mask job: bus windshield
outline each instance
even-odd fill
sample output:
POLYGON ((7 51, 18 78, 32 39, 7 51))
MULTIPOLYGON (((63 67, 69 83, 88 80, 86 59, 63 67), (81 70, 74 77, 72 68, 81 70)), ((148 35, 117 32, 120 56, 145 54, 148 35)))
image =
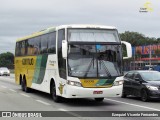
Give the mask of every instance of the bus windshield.
POLYGON ((122 60, 121 49, 121 45, 106 45, 102 44, 86 45, 80 44, 82 45, 75 44, 71 44, 69 45, 68 56, 68 75, 71 76, 83 78, 109 78, 119 76, 122 74, 122 60))

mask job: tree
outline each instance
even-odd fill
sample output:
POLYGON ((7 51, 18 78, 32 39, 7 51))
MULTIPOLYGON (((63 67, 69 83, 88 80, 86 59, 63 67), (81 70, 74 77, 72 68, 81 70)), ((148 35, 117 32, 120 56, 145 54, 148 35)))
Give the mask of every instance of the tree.
POLYGON ((160 38, 157 38, 157 39, 153 37, 152 38, 148 37, 145 37, 143 34, 136 32, 125 31, 125 32, 120 34, 121 40, 126 41, 130 43, 131 43, 132 46, 136 46, 147 45, 151 45, 160 43, 160 38))
POLYGON ((13 53, 7 52, 5 53, 1 53, 0 56, 0 67, 8 67, 9 69, 13 69, 14 67, 14 57, 13 53))
POLYGON ((157 43, 160 43, 160 38, 157 38, 157 43))
POLYGON ((144 35, 137 32, 133 32, 125 31, 127 32, 123 33, 120 34, 121 40, 126 41, 132 44, 132 46, 135 46, 143 43, 145 38, 145 36, 144 35))

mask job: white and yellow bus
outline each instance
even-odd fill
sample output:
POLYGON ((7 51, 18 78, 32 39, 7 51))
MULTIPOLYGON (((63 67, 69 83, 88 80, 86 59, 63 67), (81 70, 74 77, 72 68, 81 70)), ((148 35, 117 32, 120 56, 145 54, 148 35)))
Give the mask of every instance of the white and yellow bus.
MULTIPOLYGON (((25 37, 17 40, 16 44, 15 55, 15 77, 16 83, 21 85, 23 91, 27 92, 31 89, 35 89, 41 91, 51 94, 55 102, 59 101, 61 97, 68 98, 95 98, 96 101, 102 101, 106 97, 112 97, 121 96, 122 92, 122 87, 123 79, 119 76, 123 76, 122 65, 122 47, 121 49, 122 42, 119 37, 117 30, 115 27, 95 25, 63 25, 61 26, 49 28, 25 37)), ((124 58, 131 58, 131 46, 128 42, 123 42, 126 46, 128 56, 124 58)))

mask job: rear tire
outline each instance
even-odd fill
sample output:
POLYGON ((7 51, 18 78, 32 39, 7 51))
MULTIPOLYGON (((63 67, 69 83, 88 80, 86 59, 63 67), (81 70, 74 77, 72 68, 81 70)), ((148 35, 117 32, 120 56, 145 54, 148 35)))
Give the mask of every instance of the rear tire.
POLYGON ((54 102, 58 102, 56 103, 60 102, 60 96, 57 96, 56 91, 56 86, 54 81, 51 85, 51 92, 52 100, 53 98, 54 102))
POLYGON ((30 88, 27 87, 27 83, 25 78, 23 78, 21 85, 22 90, 26 92, 26 93, 30 92, 30 88))
POLYGON ((24 82, 25 81, 21 80, 21 87, 22 91, 25 91, 24 82))
POLYGON ((105 99, 103 98, 95 98, 95 101, 100 102, 101 102, 105 99))

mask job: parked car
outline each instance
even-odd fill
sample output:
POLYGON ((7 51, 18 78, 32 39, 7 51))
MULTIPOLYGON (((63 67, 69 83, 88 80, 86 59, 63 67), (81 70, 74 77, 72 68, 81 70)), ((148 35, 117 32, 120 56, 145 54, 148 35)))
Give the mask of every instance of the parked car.
POLYGON ((0 76, 7 75, 5 76, 10 76, 10 72, 8 68, 4 67, 0 67, 0 76))
POLYGON ((134 70, 136 71, 131 71, 125 74, 124 77, 123 90, 122 94, 122 98, 128 97, 126 96, 128 95, 133 95, 141 98, 142 101, 147 101, 151 99, 160 99, 160 72, 151 70, 134 70))

